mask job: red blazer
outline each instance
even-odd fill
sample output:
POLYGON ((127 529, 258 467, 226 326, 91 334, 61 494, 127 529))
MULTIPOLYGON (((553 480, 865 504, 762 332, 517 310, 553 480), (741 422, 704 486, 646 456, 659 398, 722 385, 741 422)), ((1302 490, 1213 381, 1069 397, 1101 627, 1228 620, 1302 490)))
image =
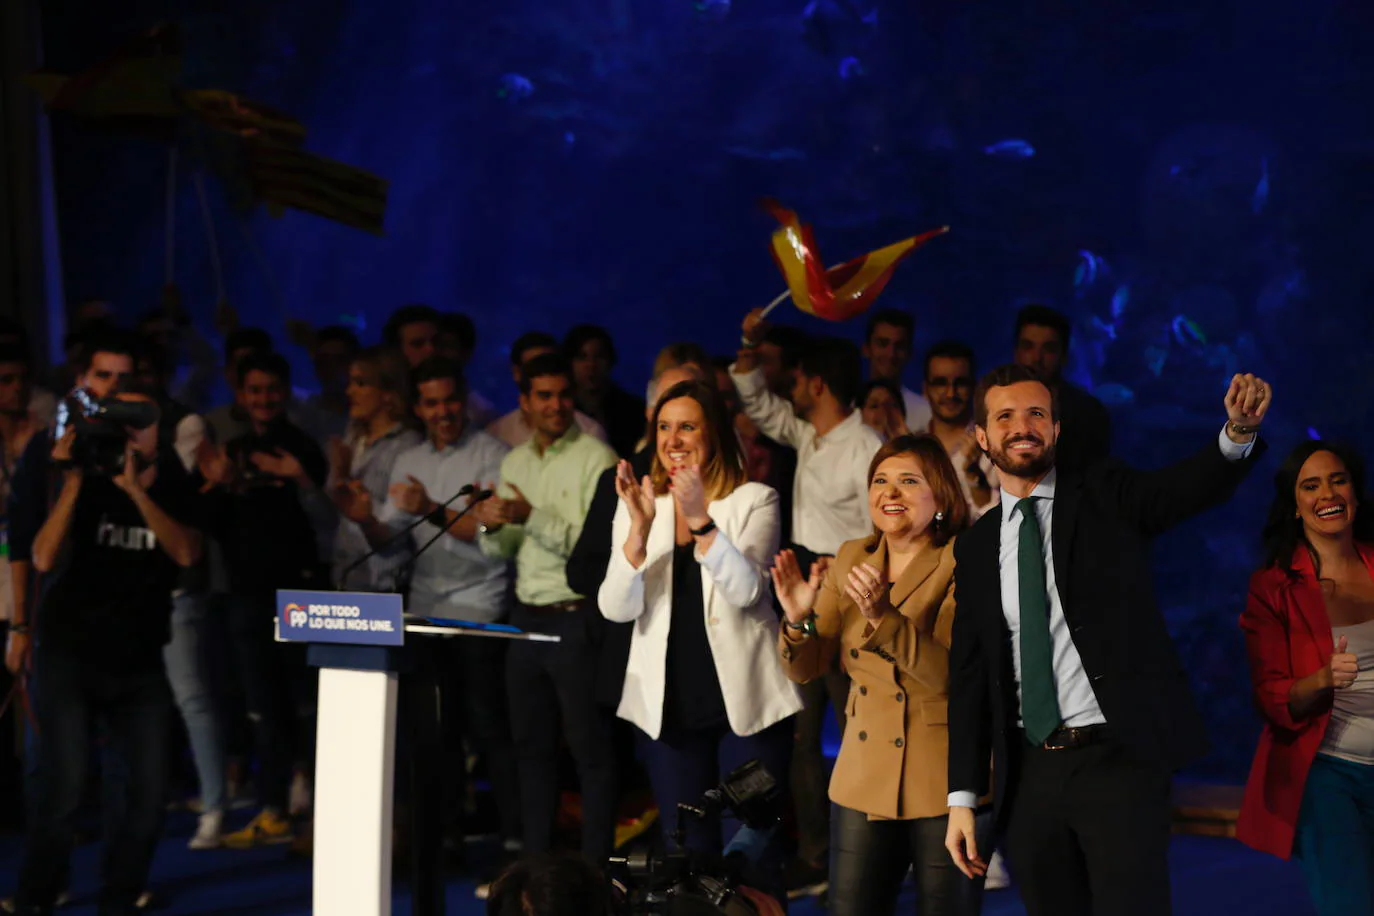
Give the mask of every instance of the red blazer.
MULTIPOLYGON (((1303 721, 1291 717, 1287 700, 1293 683, 1329 664, 1334 648, 1331 626, 1307 547, 1299 546, 1293 557, 1293 567, 1300 575, 1294 580, 1283 569, 1264 569, 1251 576, 1247 605, 1239 621, 1245 635, 1255 701, 1264 719, 1264 727, 1252 765, 1237 826, 1237 838, 1253 848, 1286 859, 1290 858, 1307 775, 1325 734, 1330 715, 1330 707, 1303 721)), ((1372 577, 1374 577, 1374 546, 1356 545, 1372 577)))

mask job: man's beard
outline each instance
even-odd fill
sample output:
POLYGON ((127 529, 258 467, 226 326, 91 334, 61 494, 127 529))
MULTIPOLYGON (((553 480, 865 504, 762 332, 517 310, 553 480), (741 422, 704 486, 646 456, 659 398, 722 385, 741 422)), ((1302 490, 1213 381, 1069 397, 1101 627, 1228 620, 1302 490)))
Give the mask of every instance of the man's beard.
POLYGON ((956 407, 937 403, 931 405, 932 414, 944 423, 967 425, 971 418, 971 408, 969 402, 964 402, 956 407))
POLYGON ((993 465, 1001 472, 1007 475, 1020 478, 1033 478, 1041 476, 1054 467, 1055 459, 1055 448, 1053 444, 1046 445, 1037 437, 1018 436, 1003 442, 1000 446, 989 448, 988 453, 993 465), (1007 447, 1021 441, 1034 441, 1040 443, 1043 449, 1036 457, 1014 456, 1008 453, 1007 447))

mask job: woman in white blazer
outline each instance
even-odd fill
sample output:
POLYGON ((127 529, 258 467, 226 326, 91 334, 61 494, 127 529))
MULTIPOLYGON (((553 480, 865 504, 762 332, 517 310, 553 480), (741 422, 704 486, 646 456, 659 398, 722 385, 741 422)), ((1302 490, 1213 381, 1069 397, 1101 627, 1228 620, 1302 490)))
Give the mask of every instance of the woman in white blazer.
MULTIPOLYGON (((685 381, 661 394, 651 423, 657 442, 650 475, 636 482, 626 461, 618 465, 616 487, 620 500, 613 526, 612 556, 597 600, 604 616, 614 622, 635 622, 618 715, 638 727, 640 749, 667 834, 676 828, 678 802, 695 803, 735 767, 757 758, 781 785, 786 781, 792 741, 790 717, 802 707, 799 695, 775 654, 779 621, 773 608, 768 568, 780 538, 779 498, 772 488, 747 481, 738 446, 717 390, 701 381, 685 381)), ((686 847, 707 852, 721 849, 720 825, 688 823, 686 847)))

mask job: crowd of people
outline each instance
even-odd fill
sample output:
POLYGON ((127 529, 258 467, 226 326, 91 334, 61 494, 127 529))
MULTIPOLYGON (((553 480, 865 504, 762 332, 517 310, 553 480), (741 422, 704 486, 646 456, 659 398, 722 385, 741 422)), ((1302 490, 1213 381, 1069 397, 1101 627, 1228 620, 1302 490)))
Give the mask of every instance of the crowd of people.
MULTIPOLYGON (((311 353, 315 391, 304 395, 268 332, 224 318, 219 352, 177 310, 157 309, 122 329, 99 304, 73 313, 67 363, 40 380, 23 327, 0 326, 0 402, 6 542, 6 667, 23 683, 25 853, 10 911, 46 914, 65 897, 90 762, 100 757, 107 850, 101 866, 101 912, 135 913, 155 899, 149 873, 168 801, 178 713, 198 784, 193 849, 309 844, 313 685, 300 648, 273 638, 277 588, 404 592, 409 612, 558 635, 558 643, 446 640, 435 665, 444 719, 445 817, 450 837, 489 831, 516 867, 495 883, 492 904, 542 880, 530 863, 586 877, 544 855, 568 845, 597 865, 656 815, 669 844, 680 804, 693 804, 739 764, 759 760, 788 793, 788 815, 760 858, 758 888, 779 900, 823 893, 835 914, 889 914, 910 871, 924 914, 977 914, 985 891, 1015 882, 1030 914, 1167 914, 1170 774, 1204 753, 1206 735, 1152 591, 1149 541, 1189 516, 1226 500, 1265 450, 1258 433, 1273 394, 1263 379, 1238 374, 1224 393, 1220 433, 1176 466, 1141 473, 1112 459, 1108 411, 1065 377, 1071 323, 1047 305, 1026 306, 1009 332, 1011 360, 980 377, 968 344, 941 340, 913 367, 913 318, 901 309, 871 312, 861 345, 746 316, 738 353, 714 357, 690 341, 661 349, 643 398, 614 383, 615 341, 599 326, 523 334, 509 348, 517 407, 501 415, 463 372, 479 346, 472 319, 415 304, 396 309, 371 347, 346 327, 295 328, 311 353), (821 743, 827 715, 835 716, 843 741, 830 776, 821 743), (231 831, 227 814, 240 798, 256 801, 250 821, 231 831), (66 395, 73 389, 104 408, 90 417, 66 395), (472 802, 478 777, 489 789, 490 817, 472 802), (232 397, 216 405, 208 393, 221 373, 232 397), (465 485, 492 497, 454 500, 465 485)), ((1242 839, 1281 856, 1300 855, 1322 913, 1368 909, 1369 883, 1352 885, 1349 872, 1373 873, 1374 684, 1362 673, 1374 664, 1374 556, 1359 507, 1364 469, 1350 450, 1311 441, 1280 469, 1264 561, 1243 617, 1265 729, 1241 824, 1242 839)), ((694 852, 719 853, 729 838, 718 818, 690 821, 680 840, 694 852)))

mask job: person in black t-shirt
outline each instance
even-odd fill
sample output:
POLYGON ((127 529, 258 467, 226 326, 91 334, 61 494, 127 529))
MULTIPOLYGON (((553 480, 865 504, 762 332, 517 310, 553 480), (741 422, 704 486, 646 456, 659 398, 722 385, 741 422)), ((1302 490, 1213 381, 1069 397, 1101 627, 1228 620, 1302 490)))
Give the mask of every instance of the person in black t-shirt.
MULTIPOLYGON (((101 914, 136 914, 162 823, 171 701, 161 651, 169 636, 171 596, 181 570, 198 562, 202 545, 197 488, 173 453, 159 449, 157 423, 129 430, 122 466, 108 477, 72 465, 73 433, 69 430, 55 445, 52 458, 62 474, 61 492, 33 542, 32 563, 39 572, 53 576, 39 603, 35 646, 35 714, 41 735, 36 809, 31 820, 16 902, 18 913, 49 913, 63 887, 90 751, 90 723, 103 720, 108 752, 117 756, 119 803, 108 813, 100 906, 101 914)), ((130 382, 116 398, 155 404, 153 394, 130 382)))

